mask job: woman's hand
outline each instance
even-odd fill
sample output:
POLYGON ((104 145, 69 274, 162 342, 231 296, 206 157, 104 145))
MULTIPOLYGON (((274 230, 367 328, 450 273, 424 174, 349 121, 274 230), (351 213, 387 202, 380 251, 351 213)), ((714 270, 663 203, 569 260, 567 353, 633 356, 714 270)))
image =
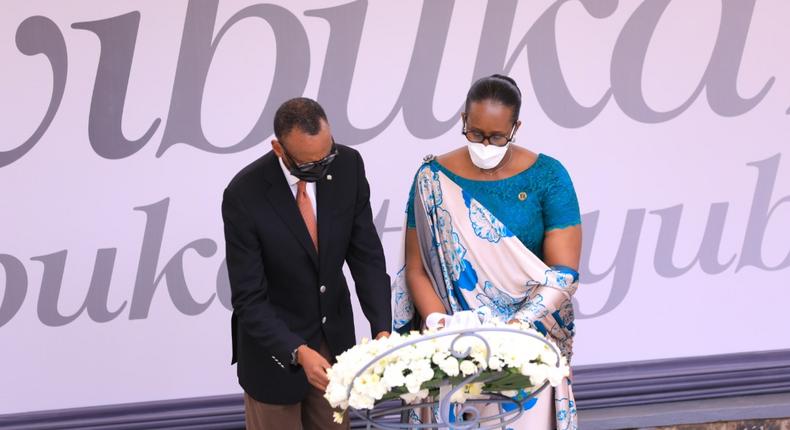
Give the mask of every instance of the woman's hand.
POLYGON ((444 313, 438 312, 434 312, 430 314, 425 318, 425 324, 426 328, 433 329, 440 329, 446 327, 447 323, 446 318, 448 317, 444 313))

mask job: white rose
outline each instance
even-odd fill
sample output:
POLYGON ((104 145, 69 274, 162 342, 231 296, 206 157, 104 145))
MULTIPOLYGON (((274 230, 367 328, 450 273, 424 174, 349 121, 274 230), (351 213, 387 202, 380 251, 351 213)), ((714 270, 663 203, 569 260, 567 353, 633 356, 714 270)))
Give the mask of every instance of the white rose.
POLYGON ((354 388, 355 390, 368 397, 378 400, 382 398, 389 390, 387 386, 383 382, 380 376, 373 374, 364 374, 355 381, 354 388))
POLYGON ((426 388, 415 393, 407 393, 400 395, 400 398, 404 400, 408 404, 412 404, 417 403, 422 400, 429 396, 429 392, 426 388))
POLYGON ((374 399, 370 397, 358 392, 357 390, 353 390, 349 399, 349 406, 350 406, 356 409, 373 409, 375 401, 374 399))
POLYGON ((458 360, 454 357, 448 357, 439 364, 439 368, 446 374, 449 376, 457 376, 459 373, 459 365, 458 360))
POLYGON ((449 356, 449 352, 445 351, 438 351, 432 355, 432 362, 438 366, 443 361, 449 356))
POLYGON ((419 381, 424 382, 429 380, 433 378, 434 372, 428 359, 422 359, 417 361, 410 363, 409 368, 419 381))
POLYGON ((416 393, 421 390, 422 381, 418 379, 416 374, 412 373, 405 377, 405 385, 409 393, 416 393))
POLYGON ((397 364, 392 364, 385 368, 383 376, 383 380, 385 384, 389 387, 397 387, 401 386, 405 384, 405 377, 403 373, 405 366, 399 363, 397 364))
POLYGON ((497 371, 502 369, 504 363, 497 357, 492 357, 489 361, 488 366, 491 370, 497 371))
POLYGON ((522 356, 515 351, 508 351, 503 353, 502 357, 505 363, 509 367, 514 367, 516 368, 520 367, 523 361, 522 356))
POLYGON ((469 360, 463 360, 460 364, 459 368, 461 372, 462 372, 464 376, 468 376, 473 374, 477 372, 477 367, 473 361, 469 360))
POLYGON ((548 377, 548 366, 535 364, 536 363, 526 363, 520 367, 520 372, 521 374, 530 378, 530 381, 533 386, 538 386, 544 383, 544 382, 548 377))
POLYGON ((357 390, 352 390, 349 399, 349 406, 358 409, 365 409, 368 405, 372 409, 373 400, 356 391, 357 390))
POLYGON ((330 382, 328 387, 324 396, 330 404, 331 406, 336 407, 343 402, 347 400, 347 387, 340 384, 334 384, 330 382))

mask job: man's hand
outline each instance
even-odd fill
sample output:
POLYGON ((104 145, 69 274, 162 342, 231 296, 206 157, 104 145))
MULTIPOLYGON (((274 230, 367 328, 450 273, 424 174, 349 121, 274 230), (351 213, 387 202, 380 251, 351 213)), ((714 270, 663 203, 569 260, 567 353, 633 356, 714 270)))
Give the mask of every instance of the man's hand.
POLYGON ((331 366, 327 360, 318 352, 305 345, 298 347, 297 354, 298 362, 304 370, 310 384, 321 391, 325 391, 329 381, 326 371, 331 366))
POLYGON ((390 332, 386 331, 381 331, 375 336, 375 340, 381 339, 383 338, 387 338, 390 336, 390 332))

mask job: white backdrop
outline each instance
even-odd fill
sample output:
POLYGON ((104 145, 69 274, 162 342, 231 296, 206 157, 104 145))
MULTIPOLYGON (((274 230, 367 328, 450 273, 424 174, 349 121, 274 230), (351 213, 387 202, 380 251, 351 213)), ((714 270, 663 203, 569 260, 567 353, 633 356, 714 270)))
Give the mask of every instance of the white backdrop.
MULTIPOLYGON (((790 4, 782 0, 740 1, 460 1, 283 1, 257 5, 249 1, 10 1, 0 5, 0 370, 0 413, 239 393, 231 361, 220 205, 223 187, 238 170, 270 149, 272 110, 287 97, 316 96, 327 109, 337 142, 354 145, 365 157, 372 198, 391 273, 395 273, 408 186, 421 157, 464 145, 457 116, 467 89, 475 76, 505 71, 519 82, 525 95, 519 144, 562 160, 574 179, 584 217, 585 245, 579 301, 575 365, 790 348, 785 314, 790 296, 790 161, 786 153, 790 126, 790 4)), ((359 336, 366 335, 367 325, 356 307, 359 336)))

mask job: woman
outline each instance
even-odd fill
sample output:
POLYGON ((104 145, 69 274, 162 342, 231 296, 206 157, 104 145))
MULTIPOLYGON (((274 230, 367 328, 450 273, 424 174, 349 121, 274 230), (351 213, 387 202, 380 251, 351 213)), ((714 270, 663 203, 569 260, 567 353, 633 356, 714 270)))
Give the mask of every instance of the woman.
MULTIPOLYGON (((432 313, 451 314, 458 311, 485 308, 503 321, 526 321, 554 341, 569 361, 572 353, 573 311, 570 299, 577 286, 581 241, 580 215, 576 195, 568 173, 558 161, 544 154, 537 154, 513 143, 520 126, 521 93, 515 81, 507 76, 494 75, 477 80, 469 90, 462 116, 462 133, 469 142, 466 146, 438 157, 428 156, 416 174, 408 203, 405 249, 405 288, 397 283, 393 294, 395 328, 404 331, 418 326, 432 313)), ((560 387, 541 392, 535 401, 525 402, 525 413, 514 428, 576 428, 576 409, 568 379, 560 387)))

